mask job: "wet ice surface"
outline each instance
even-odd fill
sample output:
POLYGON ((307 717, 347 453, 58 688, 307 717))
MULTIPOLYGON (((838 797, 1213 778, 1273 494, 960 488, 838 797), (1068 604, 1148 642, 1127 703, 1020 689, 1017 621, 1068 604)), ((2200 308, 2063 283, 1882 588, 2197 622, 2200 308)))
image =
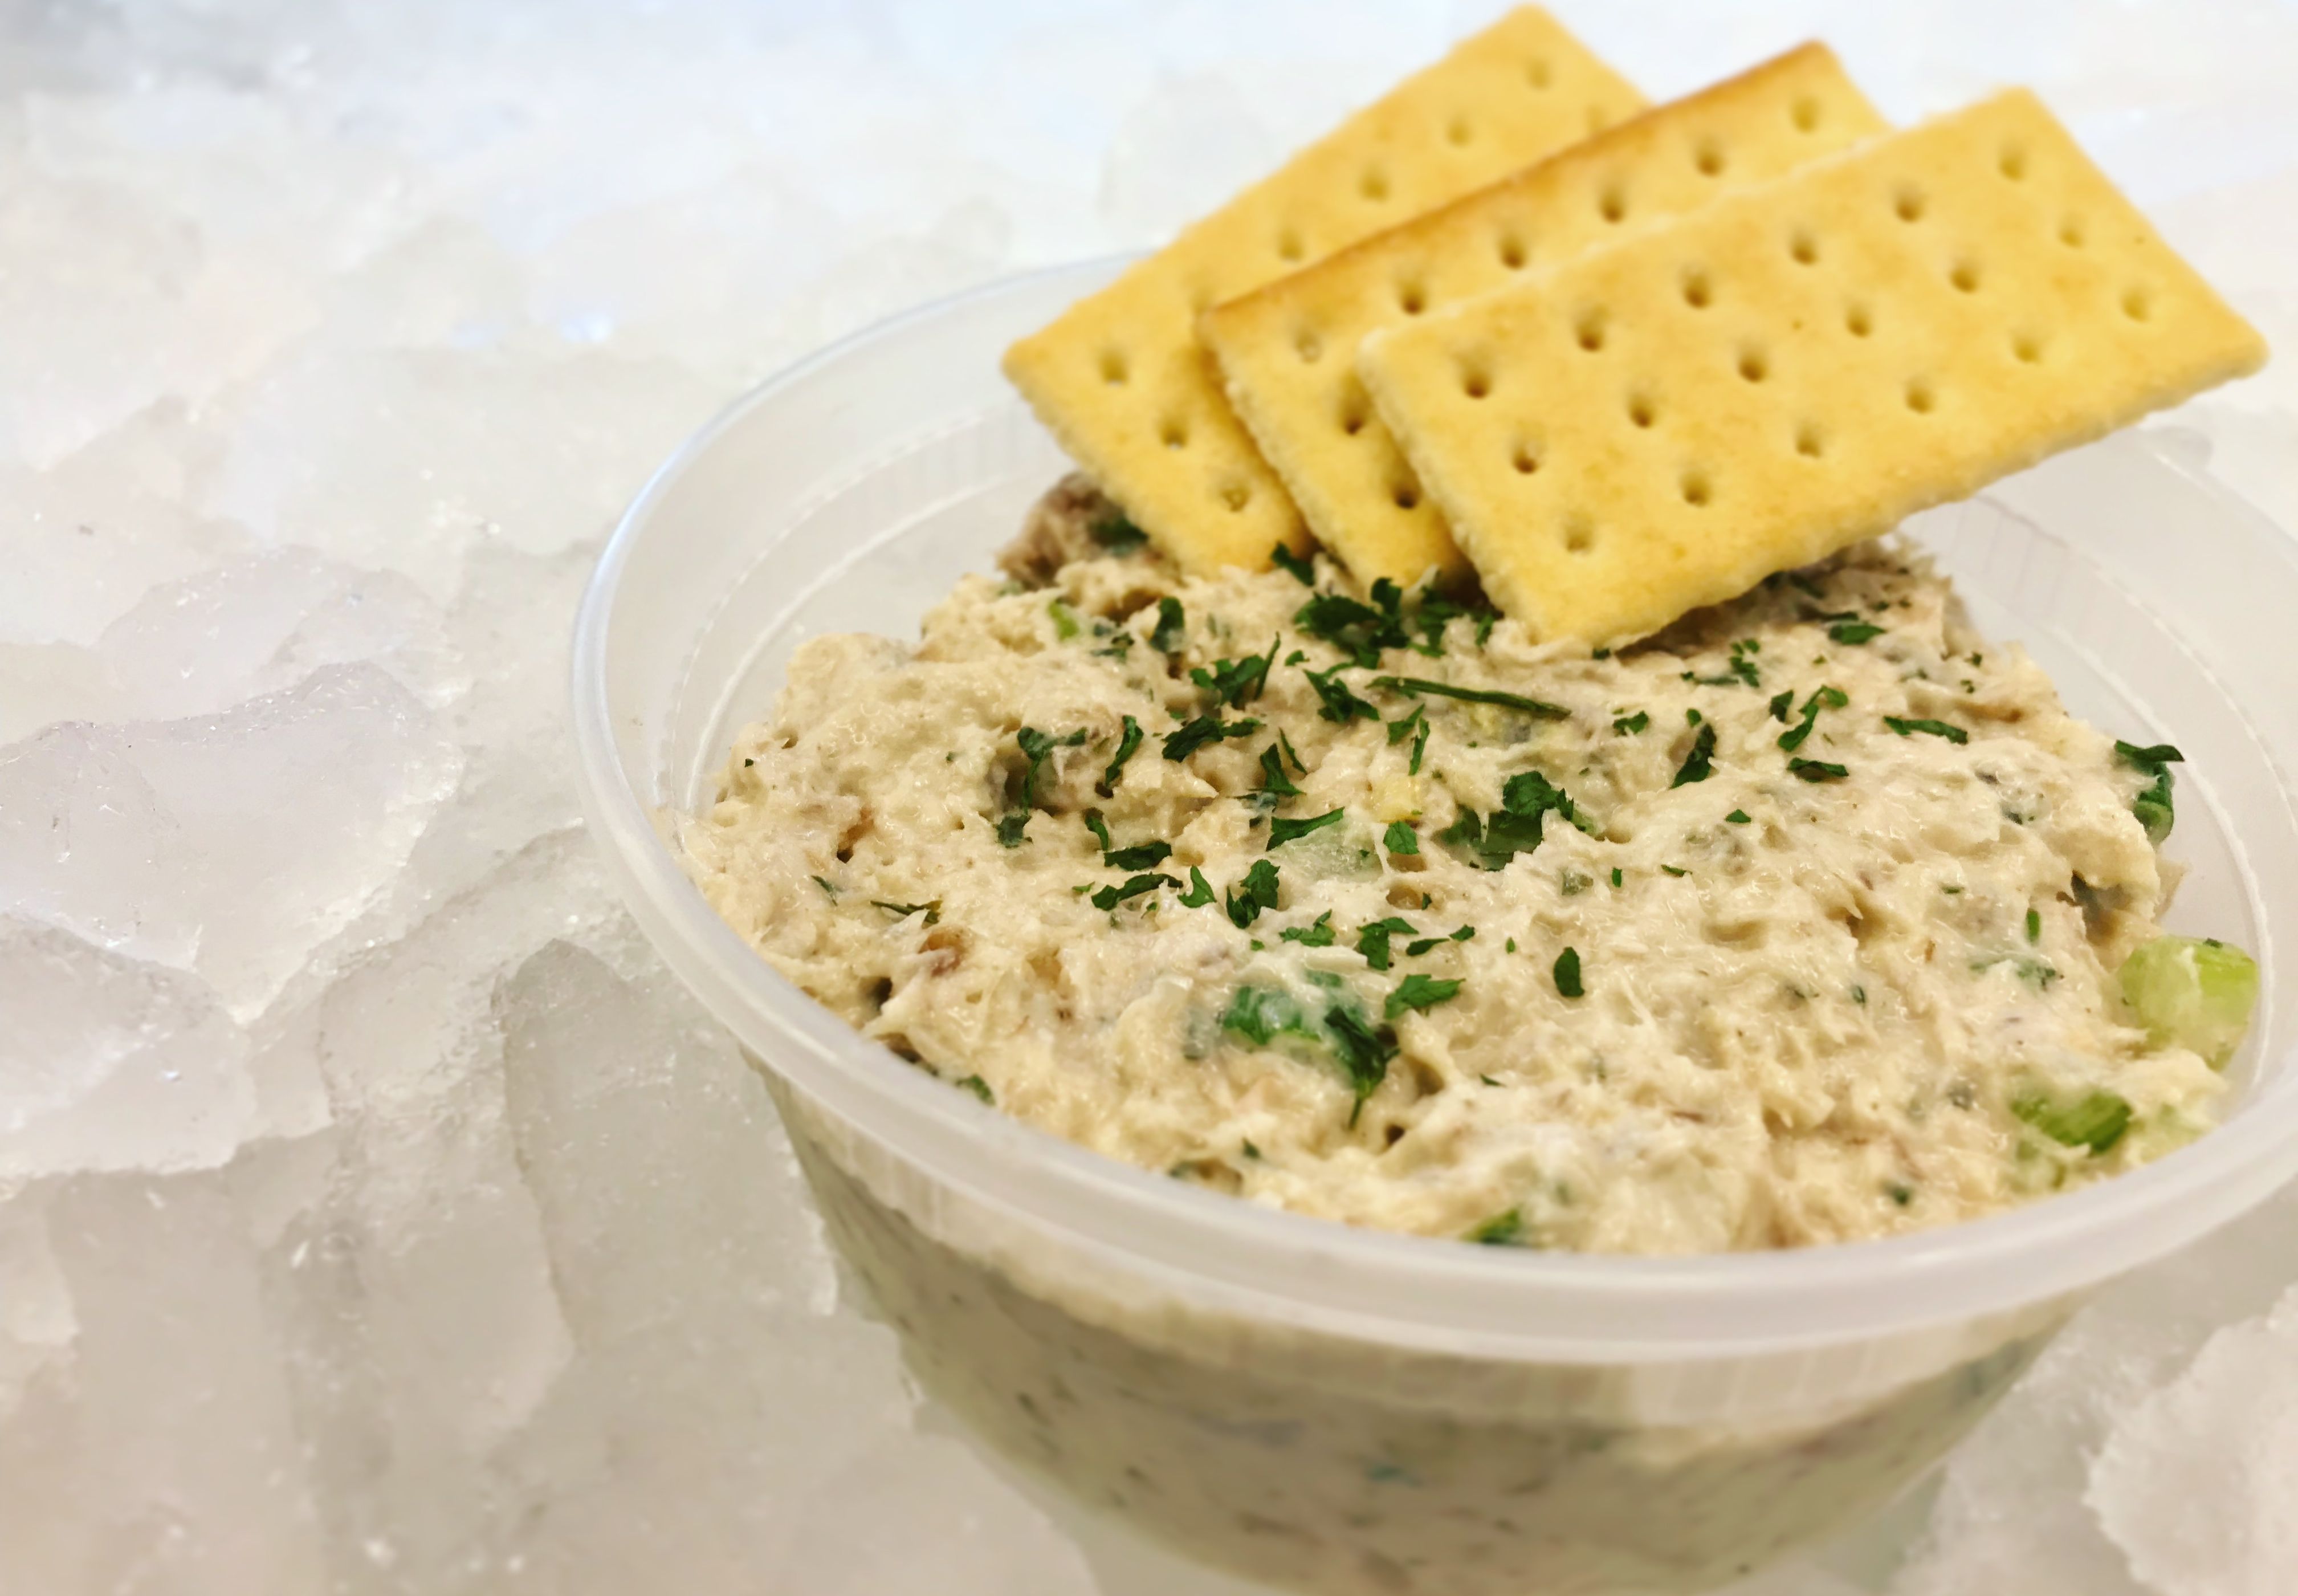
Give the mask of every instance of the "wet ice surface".
MULTIPOLYGON (((1431 7, 1391 4, 1194 7, 787 8, 128 4, 9 12, 0 99, 0 1592, 806 1591, 811 1595, 1227 1596, 1237 1590, 1042 1508, 912 1400, 889 1340, 841 1293, 759 1087, 638 942, 594 869, 569 789, 560 692, 567 620, 598 540, 656 459, 740 388, 843 330, 998 272, 1152 238, 1454 31, 1431 7)), ((2298 1564, 2298 1200, 2116 1288, 2082 1318, 1922 1501, 1740 1596, 1940 1596, 1973 1590, 2265 1596, 2298 1564)), ((2298 62, 2298 14, 2275 8, 1977 4, 1657 6, 1564 8, 1633 77, 1668 93, 1824 30, 1892 113, 1909 116, 2013 78, 2035 82, 2278 342, 2295 347, 2294 119, 2280 103, 2298 62)), ((2298 523, 2288 368, 2188 410, 2239 487, 2298 523)))

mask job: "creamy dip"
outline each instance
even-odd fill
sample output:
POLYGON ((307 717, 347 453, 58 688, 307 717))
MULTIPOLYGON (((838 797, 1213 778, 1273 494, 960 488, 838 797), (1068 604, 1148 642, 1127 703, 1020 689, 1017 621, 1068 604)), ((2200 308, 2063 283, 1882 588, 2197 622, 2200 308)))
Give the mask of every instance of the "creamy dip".
POLYGON ((1074 480, 1049 493, 1005 561, 1011 580, 968 577, 925 619, 919 641, 827 635, 799 650, 774 713, 738 739, 715 805, 685 827, 684 848, 711 903, 776 969, 869 1035, 1003 1111, 1115 1158, 1288 1210, 1408 1233, 1594 1252, 1682 1253, 1859 1239, 1971 1218, 2153 1158, 2206 1127, 2221 1080, 2195 1051, 2150 1041, 2117 995, 2124 957, 2155 937, 2172 875, 2154 848, 2169 813, 2162 751, 2121 746, 2071 716, 2024 651, 1976 636, 1943 578, 1913 549, 1887 540, 1785 576, 1616 655, 1532 642, 1514 622, 1432 595, 1359 591, 1328 563, 1186 580, 1074 480))

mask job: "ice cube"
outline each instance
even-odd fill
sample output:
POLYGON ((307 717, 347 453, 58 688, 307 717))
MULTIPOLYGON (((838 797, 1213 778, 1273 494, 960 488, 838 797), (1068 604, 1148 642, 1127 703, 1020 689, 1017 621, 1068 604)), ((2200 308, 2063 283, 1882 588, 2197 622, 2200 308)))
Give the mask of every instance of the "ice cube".
POLYGON ((212 717, 103 727, 69 723, 0 750, 0 872, 21 912, 130 957, 196 973, 216 990, 232 1018, 244 1021, 266 1005, 310 955, 382 894, 441 800, 453 789, 461 761, 418 700, 378 666, 327 666, 301 685, 212 717))

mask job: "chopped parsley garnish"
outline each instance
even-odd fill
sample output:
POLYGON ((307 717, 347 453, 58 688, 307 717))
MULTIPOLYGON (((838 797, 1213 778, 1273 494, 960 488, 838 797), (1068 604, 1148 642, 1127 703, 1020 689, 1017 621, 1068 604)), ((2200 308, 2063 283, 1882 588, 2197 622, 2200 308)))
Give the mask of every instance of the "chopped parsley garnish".
POLYGON ((1262 751, 1259 764, 1264 780, 1254 795, 1263 801, 1264 806, 1273 808, 1278 799, 1300 795, 1300 789, 1285 773, 1279 746, 1273 742, 1262 751))
POLYGON ((871 900, 873 906, 880 907, 894 914, 898 921, 921 913, 924 915, 924 924, 930 926, 938 922, 941 900, 938 898, 925 904, 904 904, 880 900, 871 900))
POLYGON ((1960 745, 1968 743, 1968 733, 1964 729, 1936 719, 1920 718, 1906 718, 1887 715, 1883 719, 1889 729, 1902 737, 1915 733, 1921 733, 1940 737, 1952 743, 1960 745))
POLYGON ((1120 886, 1105 887, 1093 893, 1091 900, 1096 909, 1109 911, 1132 897, 1154 890, 1161 885, 1179 889, 1183 883, 1170 876, 1161 873, 1135 874, 1120 886))
POLYGON ((1241 984, 1220 1020, 1222 1029, 1240 1034, 1257 1045, 1267 1046, 1279 1035, 1286 1033, 1312 1037, 1297 1000, 1283 989, 1241 984))
MULTIPOLYGON (((1519 1209, 1511 1208, 1476 1226, 1463 1239, 1474 1244, 1491 1246, 1511 1246, 1523 1245, 1525 1228, 1519 1209)), ((1489 1084, 1499 1084, 1484 1078, 1489 1084)))
POLYGON ((1183 606, 1177 599, 1167 595, 1158 600, 1158 620, 1150 635, 1151 645, 1168 654, 1178 651, 1184 640, 1186 622, 1183 606))
POLYGON ((2150 841, 2159 844, 2170 833, 2175 821, 2170 764, 2185 762, 2183 756, 2175 747, 2166 744, 2141 747, 2117 740, 2113 750, 2123 762, 2153 778, 2151 785, 2140 791, 2133 800, 2132 814, 2139 819, 2150 841))
POLYGON ((1324 1019, 1335 1054, 1350 1077, 1356 1100, 1348 1122, 1353 1128, 1363 1103, 1383 1082, 1388 1063, 1399 1050, 1393 1031, 1385 1025, 1376 1029, 1369 1025, 1354 1008, 1336 1003, 1327 1009, 1324 1019))
POLYGON ((1687 869, 1671 864, 1663 864, 1660 867, 1664 872, 1673 877, 1681 878, 1687 876, 1691 872, 1687 869))
POLYGON ((1104 816, 1097 808, 1088 808, 1083 813, 1082 821, 1086 827, 1094 836, 1105 857, 1112 847, 1112 839, 1104 816))
POLYGON ((1376 707, 1355 693, 1338 675, 1343 665, 1338 663, 1321 673, 1302 669, 1304 674, 1321 701, 1319 717, 1345 725, 1356 717, 1377 721, 1380 717, 1376 707))
POLYGON ((1241 708, 1259 697, 1265 685, 1268 673, 1274 664, 1278 641, 1273 638, 1267 654, 1236 660, 1222 658, 1210 670, 1202 666, 1191 669, 1190 679, 1210 696, 1214 704, 1241 708))
POLYGON ((1395 934, 1413 935, 1416 928, 1395 915, 1365 925, 1359 932, 1355 950, 1365 958, 1369 968, 1385 972, 1391 965, 1391 939, 1395 934))
POLYGON ((1841 764, 1792 757, 1789 762, 1789 769, 1791 774, 1806 782, 1818 782, 1847 779, 1849 773, 1847 766, 1841 764))
POLYGON ((1718 740, 1713 724, 1701 724, 1699 729, 1690 753, 1675 773, 1670 784, 1674 788, 1707 780, 1712 773, 1712 760, 1718 740))
POLYGON ((1303 584, 1313 587, 1315 575, 1312 559, 1308 556, 1297 553, 1282 542, 1273 547, 1271 553, 1272 563, 1285 571, 1303 584))
POLYGON ((1790 707, 1793 699, 1792 690, 1785 690, 1773 696, 1769 702, 1768 712, 1771 717, 1784 724, 1787 720, 1790 707))
POLYGON ((1421 641, 1413 645, 1414 651, 1430 657, 1442 657, 1445 631, 1452 618, 1474 616, 1477 624, 1477 641, 1480 648, 1495 618, 1492 611, 1460 605, 1437 591, 1422 590, 1413 622, 1423 637, 1421 641))
POLYGON ((1467 688, 1420 678, 1385 675, 1374 678, 1370 685, 1416 696, 1426 695, 1508 707, 1542 718, 1567 719, 1572 712, 1566 707, 1519 695, 1495 690, 1467 688))
MULTIPOLYGON (((1563 896, 1575 896, 1586 890, 1592 883, 1592 879, 1578 871, 1567 867, 1560 872, 1558 879, 1558 891, 1563 896)), ((1513 939, 1509 945, 1509 950, 1513 952, 1513 939)))
POLYGON ((1784 751, 1794 752, 1811 735, 1822 709, 1846 707, 1849 702, 1847 694, 1831 685, 1823 685, 1813 692, 1801 707, 1799 722, 1778 737, 1776 745, 1784 751))
POLYGON ((1616 889, 1622 887, 1624 880, 1624 871, 1618 867, 1613 867, 1610 872, 1610 884, 1616 889))
POLYGON ((1075 614, 1062 600, 1056 598, 1048 602, 1047 612, 1054 624, 1058 640, 1068 641, 1079 635, 1082 629, 1075 614))
POLYGON ((1542 839, 1544 816, 1551 812, 1591 835, 1596 834, 1596 825, 1579 813, 1567 795, 1535 770, 1512 776, 1503 788, 1502 807, 1485 817, 1464 805, 1455 823, 1438 834, 1438 839, 1466 849, 1484 870, 1502 869, 1515 855, 1534 850, 1542 839))
POLYGON ((1088 534, 1103 548, 1113 553, 1128 553, 1141 547, 1147 540, 1147 534, 1121 512, 1112 512, 1095 520, 1088 525, 1088 534))
POLYGON ((2123 1137, 2134 1115, 2130 1104, 2116 1093, 2095 1088, 2079 1098, 2070 1101, 2038 1092, 2019 1096, 2010 1105, 2014 1115, 2055 1142, 2070 1147, 2087 1147, 2095 1156, 2105 1154, 2123 1137))
POLYGON ((1018 808, 1025 810, 1034 807, 1037 799, 1038 786, 1053 752, 1059 748, 1082 745, 1087 739, 1083 728, 1059 738, 1024 725, 1016 733, 1017 744, 1028 761, 1018 808))
POLYGON ((1699 676, 1690 671, 1682 672, 1682 679, 1698 684, 1725 686, 1740 684, 1757 689, 1762 683, 1754 656, 1760 651, 1760 641, 1752 638, 1735 641, 1731 645, 1726 674, 1717 676, 1699 676))
POLYGON ((1847 620, 1830 625, 1827 635, 1832 642, 1846 645, 1862 645, 1885 632, 1884 627, 1863 621, 1847 620))
POLYGON ((2031 946, 2039 943, 2042 929, 2042 922, 2039 910, 2030 907, 2026 913, 2024 925, 2026 939, 2031 946))
POLYGON ((840 889, 822 876, 814 875, 810 879, 829 897, 834 900, 839 895, 840 889))
POLYGON ((1631 735, 1639 734, 1647 730, 1650 723, 1650 717, 1648 711, 1640 710, 1632 715, 1616 717, 1612 723, 1613 731, 1618 735, 1631 735))
POLYGON ((1280 727, 1277 736, 1277 742, 1286 760, 1292 766, 1295 773, 1303 775, 1307 773, 1305 765, 1293 748, 1284 730, 1280 727))
POLYGON ((972 1093, 985 1104, 995 1106, 995 1097, 992 1089, 983 1078, 976 1072, 952 1083, 957 1087, 972 1093))
POLYGON ((1913 1187, 1904 1183, 1894 1181, 1886 1184, 1884 1190, 1888 1197, 1897 1205, 1905 1207, 1913 1202, 1915 1193, 1913 1187))
POLYGON ((1207 906, 1214 902, 1216 895, 1198 866, 1191 866, 1189 872, 1190 889, 1178 900, 1183 906, 1195 907, 1207 906))
POLYGON ((1143 729, 1136 718, 1128 715, 1122 716, 1120 739, 1112 758, 1105 769, 1100 787, 1104 795, 1113 790, 1124 766, 1140 747, 1145 737, 1143 729))
POLYGON ((2017 979, 2038 990, 2045 990, 2060 977, 2060 972, 2046 960, 2038 957, 2004 955, 1973 960, 1970 967, 1974 973, 1984 973, 1998 965, 2009 965, 2017 979))
POLYGON ((1280 939, 1295 942, 1309 947, 1325 947, 1333 945, 1336 939, 1336 931, 1331 923, 1332 911, 1327 910, 1310 926, 1288 928, 1280 931, 1280 939))
POLYGON ((1437 980, 1418 972, 1408 975, 1385 1002, 1384 1017, 1393 1021, 1407 1011, 1423 1011, 1451 999, 1458 995, 1464 982, 1459 979, 1437 980))
POLYGON ((1799 591, 1814 599, 1824 599, 1824 592, 1814 581, 1798 572, 1787 574, 1786 580, 1799 591))
POLYGON ((1421 956, 1447 942, 1464 942, 1474 938, 1476 931, 1474 926, 1463 925, 1449 934, 1419 939, 1408 945, 1405 950, 1406 957, 1417 957, 1421 956))
POLYGON ((1749 816, 1742 810, 1735 808, 1724 817, 1727 823, 1742 825, 1751 823, 1749 816))
POLYGON ((1001 845, 1009 848, 1017 847, 1027 840, 1026 829, 1031 812, 1025 810, 1015 810, 999 817, 996 825, 996 833, 1001 845))
POLYGON ((1416 856, 1420 853, 1418 833, 1409 822, 1400 820, 1390 823, 1384 832, 1384 845, 1391 855, 1416 856))
POLYGON ((1310 599, 1294 615, 1294 623, 1302 630, 1330 643, 1348 654, 1355 664, 1368 667, 1376 663, 1381 649, 1408 646, 1410 640, 1403 626, 1401 591, 1393 581, 1384 578, 1376 581, 1370 591, 1374 602, 1370 605, 1340 593, 1320 592, 1310 599))
POLYGON ((1581 963, 1575 949, 1566 946, 1558 956, 1552 969, 1552 978, 1558 995, 1567 998, 1578 998, 1583 996, 1581 963))
POLYGON ((1479 614, 1475 637, 1476 645, 1480 650, 1487 645, 1491 635, 1500 617, 1498 610, 1487 609, 1479 614))
POLYGON ((1237 885, 1229 890, 1225 899, 1226 911, 1232 922, 1240 929, 1249 927, 1263 911, 1276 907, 1278 891, 1278 873, 1276 864, 1264 858, 1255 862, 1237 885))
POLYGON ((1269 838, 1263 851, 1270 851, 1277 847, 1340 822, 1344 815, 1344 808, 1336 808, 1319 815, 1300 819, 1277 818, 1271 820, 1269 838))
POLYGON ((1104 851, 1104 864, 1110 868, 1127 871, 1145 870, 1167 859, 1172 853, 1171 844, 1161 839, 1153 840, 1122 848, 1111 849, 1104 851))
POLYGON ((1225 724, 1217 711, 1197 715, 1162 738, 1162 757, 1169 761, 1182 761, 1202 748, 1223 740, 1247 737, 1259 729, 1261 722, 1252 717, 1225 724))

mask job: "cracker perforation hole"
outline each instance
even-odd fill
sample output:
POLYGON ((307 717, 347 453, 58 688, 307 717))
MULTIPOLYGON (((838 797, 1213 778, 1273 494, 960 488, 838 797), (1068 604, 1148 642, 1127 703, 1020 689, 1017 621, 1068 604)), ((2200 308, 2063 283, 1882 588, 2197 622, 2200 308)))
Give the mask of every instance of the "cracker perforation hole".
POLYGON ((1797 453, 1807 459, 1819 459, 1824 451, 1823 436, 1815 424, 1806 423, 1798 427, 1794 438, 1794 447, 1797 453))
POLYGON ((1693 159, 1696 170, 1703 175, 1713 178, 1721 176, 1725 170, 1726 157, 1721 146, 1714 139, 1703 139, 1695 148, 1693 159))
POLYGON ((1400 284, 1397 290, 1399 308, 1407 315, 1418 316, 1426 309, 1427 301, 1425 286, 1417 281, 1400 284))
POLYGON ((1343 407, 1339 418, 1340 426, 1344 434, 1352 436, 1359 434, 1367 424, 1367 413, 1360 403, 1352 403, 1343 407))
POLYGON ((2043 357, 2043 341, 2038 335, 2022 333, 2014 335, 2011 343, 2012 352, 2016 360, 2024 364, 2039 364, 2043 357))
POLYGON ((1123 351, 1115 350, 1104 351, 1099 359, 1098 367, 1103 380, 1106 385, 1120 385, 1127 382, 1128 375, 1128 363, 1123 351))
POLYGON ((1526 64, 1526 77, 1530 86, 1536 89, 1546 89, 1552 84, 1552 67, 1545 58, 1534 58, 1526 64))
POLYGON ((1808 266, 1816 264, 1820 257, 1820 246, 1816 237, 1808 228, 1798 228, 1790 236, 1789 246, 1790 256, 1798 263, 1808 266))
POLYGON ((2127 318, 2136 322, 2145 322, 2150 319, 2153 312, 2153 300, 2150 291, 2143 285, 2134 285, 2125 290, 2120 300, 2121 310, 2127 318))
POLYGON ((1528 258, 1528 252, 1523 241, 1514 234, 1503 234, 1498 242, 1498 256, 1500 262, 1506 269, 1512 270, 1522 269, 1528 258))
POLYGON ((1246 509, 1252 500, 1252 492, 1248 484, 1232 482, 1223 485, 1219 491, 1219 497, 1224 505, 1233 513, 1240 513, 1246 509))
POLYGON ((1360 175, 1359 187, 1363 197, 1368 201, 1382 202, 1387 199, 1390 190, 1389 179, 1385 172, 1378 167, 1368 167, 1360 175))
POLYGON ((1602 131, 1609 124, 1610 117, 1603 106, 1591 104, 1586 109, 1585 120, 1588 131, 1591 134, 1602 131))
POLYGON ((2061 243, 2070 248, 2080 249, 2085 246, 2087 240, 2087 228, 2082 218, 2075 215, 2069 215, 2062 220, 2058 235, 2061 243))
POLYGON ((1399 482, 1391 485, 1391 495, 1393 504, 1401 510, 1410 511, 1418 508, 1419 497, 1416 485, 1409 483, 1399 482))
POLYGON ((1566 517, 1559 527, 1560 540, 1566 552, 1584 554, 1592 550, 1596 539, 1594 525, 1584 515, 1574 514, 1566 517))
POLYGON ((1707 309, 1713 302, 1713 286, 1711 279, 1705 271, 1696 268, 1685 272, 1682 283, 1682 293, 1684 302, 1695 309, 1707 309))
POLYGON ((1872 311, 1865 304, 1855 303, 1847 308, 1845 315, 1845 327, 1854 336, 1864 338, 1872 334, 1874 323, 1872 311))
POLYGON ((1464 117, 1455 117, 1447 124, 1446 136, 1447 142, 1456 147, 1467 146, 1473 139, 1473 125, 1464 117))
POLYGON ((1905 386, 1904 401, 1907 409, 1915 413, 1927 415, 1934 410, 1937 401, 1935 390, 1928 379, 1919 378, 1911 379, 1905 386))
POLYGON ((1519 442, 1513 446, 1510 458, 1511 466, 1519 475, 1531 475, 1539 470, 1541 463, 1538 452, 1528 442, 1519 442))
POLYGON ((1636 393, 1630 396, 1627 402, 1626 412, 1631 423, 1639 429, 1649 429, 1657 421, 1657 408, 1653 401, 1647 394, 1636 393))
POLYGON ((1598 205, 1600 215, 1608 223, 1616 224, 1624 220, 1627 215, 1628 206, 1624 191, 1616 184, 1608 184, 1600 193, 1598 205))
POLYGON ((1927 200, 1920 190, 1911 186, 1903 186, 1895 194, 1892 200, 1894 212, 1903 222, 1913 223, 1922 220, 1927 208, 1927 200))
POLYGON ((1305 241, 1297 230, 1287 228, 1279 233, 1275 248, 1280 259, 1289 262, 1298 262, 1306 256, 1305 241))
POLYGON ((1771 373, 1766 353, 1759 348, 1749 347, 1742 350, 1738 359, 1736 368, 1739 376, 1749 384, 1759 384, 1766 380, 1771 373))
POLYGON ((1966 294, 1976 293, 1980 285, 1981 274, 1976 263, 1967 260, 1955 262, 1948 275, 1950 283, 1958 291, 1966 294))
POLYGON ((1695 508, 1703 508, 1710 503, 1714 496, 1714 486, 1711 479, 1706 472, 1696 467, 1684 472, 1680 478, 1680 491, 1684 502, 1695 508))
POLYGON ((2014 144, 2005 145, 1999 153, 1997 164, 2000 174, 2008 180, 2020 181, 2025 178, 2027 170, 2027 158, 2023 148, 2014 144))
POLYGON ((1169 418, 1160 426, 1160 439, 1167 449, 1178 451, 1186 448, 1189 434, 1186 421, 1178 418, 1169 418))
POLYGON ((1312 330, 1303 329, 1295 335, 1294 345, 1299 358, 1305 363, 1314 363, 1321 359, 1323 347, 1320 337, 1312 330))
POLYGON ((1604 348, 1607 338, 1607 319, 1603 311, 1600 310, 1584 312, 1575 319, 1575 337, 1579 348, 1587 352, 1599 352, 1604 348))
POLYGON ((1807 133, 1816 131, 1823 118, 1821 103, 1815 97, 1806 95, 1798 98, 1791 105, 1790 114, 1792 125, 1799 130, 1807 133))
POLYGON ((1470 361, 1464 364, 1461 369, 1461 386, 1464 395, 1469 399, 1480 401, 1489 396, 1492 390, 1492 380, 1489 369, 1481 362, 1470 361))

